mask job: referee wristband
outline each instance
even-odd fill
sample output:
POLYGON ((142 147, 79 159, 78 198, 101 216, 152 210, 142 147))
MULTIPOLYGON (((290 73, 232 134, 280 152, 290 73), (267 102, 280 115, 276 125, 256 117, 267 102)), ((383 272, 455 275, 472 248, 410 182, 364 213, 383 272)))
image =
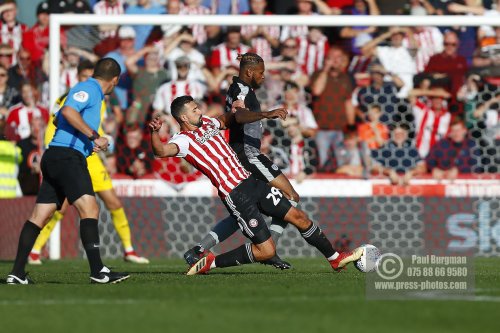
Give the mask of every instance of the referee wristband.
POLYGON ((92 132, 92 135, 87 138, 91 141, 93 141, 99 138, 100 136, 94 129, 92 132))

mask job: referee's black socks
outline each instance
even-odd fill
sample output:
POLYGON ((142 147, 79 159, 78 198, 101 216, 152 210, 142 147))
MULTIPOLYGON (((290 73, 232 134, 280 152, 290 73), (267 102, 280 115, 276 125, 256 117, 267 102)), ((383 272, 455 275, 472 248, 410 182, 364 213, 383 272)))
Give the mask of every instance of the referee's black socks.
POLYGON ((100 243, 98 229, 98 220, 90 218, 80 219, 80 237, 90 265, 91 275, 96 275, 100 272, 104 265, 103 265, 100 254, 100 243))
POLYGON ((313 222, 309 228, 301 232, 302 237, 306 240, 306 242, 315 247, 327 258, 329 258, 336 253, 330 241, 326 237, 319 227, 319 226, 314 223, 313 222))
POLYGON ((25 274, 25 266, 27 262, 29 254, 32 249, 35 242, 41 230, 41 228, 36 225, 31 221, 27 220, 24 225, 21 232, 19 240, 17 253, 14 264, 12 274, 24 280, 25 274))

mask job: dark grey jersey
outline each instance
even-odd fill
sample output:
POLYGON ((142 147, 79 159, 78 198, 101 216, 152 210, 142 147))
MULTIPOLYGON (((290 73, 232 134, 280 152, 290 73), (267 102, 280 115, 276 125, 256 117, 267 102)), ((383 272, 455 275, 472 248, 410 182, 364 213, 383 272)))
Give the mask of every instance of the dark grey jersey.
MULTIPOLYGON (((241 125, 242 124, 233 124, 230 128, 229 144, 237 154, 240 157, 243 153, 249 159, 257 156, 262 153, 260 151, 262 132, 262 125, 260 120, 255 122, 241 125)), ((229 88, 226 98, 226 103, 225 112, 231 112, 233 101, 240 100, 244 101, 246 108, 254 112, 261 112, 260 105, 252 88, 244 82, 235 76, 232 83, 229 88)))

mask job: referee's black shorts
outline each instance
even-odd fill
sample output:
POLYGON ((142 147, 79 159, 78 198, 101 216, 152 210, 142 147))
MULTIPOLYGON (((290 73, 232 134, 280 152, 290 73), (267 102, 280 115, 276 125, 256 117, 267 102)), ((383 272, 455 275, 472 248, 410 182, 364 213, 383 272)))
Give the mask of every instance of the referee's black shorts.
POLYGON ((238 224, 244 235, 248 238, 255 244, 259 244, 269 239, 271 235, 269 230, 261 213, 269 216, 278 218, 282 220, 291 208, 291 204, 282 194, 278 189, 270 186, 266 182, 256 179, 252 174, 249 178, 243 181, 235 188, 231 191, 224 201, 226 207, 232 216, 237 220, 238 224))
POLYGON ((95 195, 93 189, 91 179, 87 167, 87 162, 85 156, 81 153, 71 148, 61 147, 49 147, 43 155, 41 162, 41 169, 43 178, 37 199, 37 203, 56 203, 58 209, 60 209, 66 197, 71 205, 84 194, 95 195))
POLYGON ((268 157, 263 154, 258 155, 255 157, 249 157, 242 153, 238 155, 238 158, 246 170, 250 172, 257 179, 264 181, 265 183, 269 183, 277 177, 282 174, 281 170, 274 163, 270 161, 268 157))

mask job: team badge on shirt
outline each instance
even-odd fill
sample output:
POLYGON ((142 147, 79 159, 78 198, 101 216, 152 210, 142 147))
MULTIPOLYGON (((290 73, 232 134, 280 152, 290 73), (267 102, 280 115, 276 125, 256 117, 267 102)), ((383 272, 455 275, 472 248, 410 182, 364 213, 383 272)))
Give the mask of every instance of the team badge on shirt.
POLYGON ((89 97, 88 93, 84 91, 79 91, 73 94, 73 99, 77 101, 78 102, 82 102, 82 103, 87 101, 89 97))
POLYGON ((249 224, 249 226, 253 228, 257 227, 258 223, 259 222, 255 219, 251 219, 248 224, 249 224))

